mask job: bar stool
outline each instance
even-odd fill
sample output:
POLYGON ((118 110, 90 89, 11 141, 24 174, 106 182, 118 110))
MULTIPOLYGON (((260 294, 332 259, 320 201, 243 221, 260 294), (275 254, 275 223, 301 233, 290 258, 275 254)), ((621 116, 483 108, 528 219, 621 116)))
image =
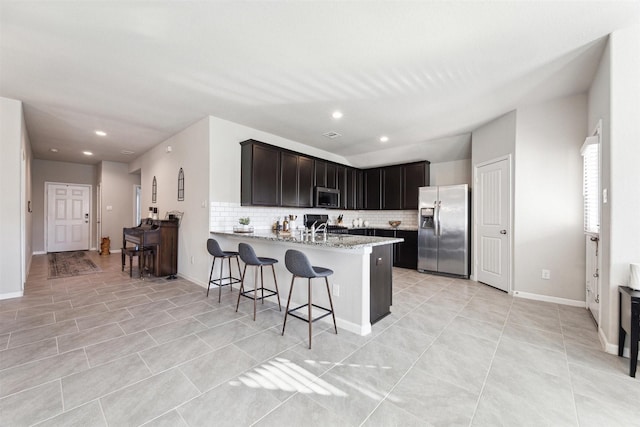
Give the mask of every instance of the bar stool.
POLYGON ((245 264, 244 269, 242 274, 241 285, 236 308, 237 313, 241 295, 250 298, 252 297, 248 294, 253 292, 254 310, 254 322, 256 318, 256 302, 259 298, 264 305, 264 298, 267 298, 276 295, 278 300, 279 309, 281 312, 281 307, 277 282, 274 266, 278 261, 276 259, 264 257, 257 257, 252 247, 245 243, 239 243, 239 256, 245 264), (264 287, 263 267, 267 265, 271 266, 276 290, 274 291, 264 287), (255 266, 254 290, 245 291, 244 288, 247 266, 255 266), (258 269, 260 270, 261 282, 261 286, 257 288, 257 281, 258 269), (265 289, 270 293, 265 297, 264 293, 265 289), (261 290, 261 297, 257 296, 258 290, 261 290))
MULTIPOLYGON (((219 304, 221 300, 221 290, 222 286, 232 285, 240 282, 242 280, 232 276, 231 269, 231 258, 235 258, 238 266, 238 273, 242 275, 238 258, 238 252, 230 251, 223 251, 220 247, 219 243, 213 238, 209 238, 207 241, 207 249, 209 253, 213 258, 207 292, 207 297, 208 297, 211 284, 218 286, 219 290, 219 304), (218 258, 222 259, 220 267, 220 277, 217 279, 212 279, 215 263, 218 258), (229 270, 229 275, 226 277, 222 277, 223 273, 224 261, 226 259, 228 260, 229 270), (226 283, 222 282, 226 280, 226 283)), ((230 289, 232 292, 232 287, 230 289)))
POLYGON ((287 317, 289 314, 309 324, 309 349, 311 349, 312 331, 312 323, 325 317, 331 314, 333 318, 334 327, 336 334, 338 333, 336 323, 333 305, 331 295, 329 288, 328 277, 333 274, 332 270, 325 268, 312 266, 304 253, 296 250, 288 250, 285 254, 285 265, 288 271, 293 274, 286 309, 282 333, 284 335, 287 317), (320 277, 324 277, 328 294, 331 310, 312 303, 311 279, 320 277), (290 303, 294 284, 296 277, 308 278, 308 303, 302 305, 293 309, 289 310, 290 303), (293 312, 308 306, 308 318, 302 317, 293 312), (325 311, 325 313, 315 318, 312 318, 312 307, 325 311))

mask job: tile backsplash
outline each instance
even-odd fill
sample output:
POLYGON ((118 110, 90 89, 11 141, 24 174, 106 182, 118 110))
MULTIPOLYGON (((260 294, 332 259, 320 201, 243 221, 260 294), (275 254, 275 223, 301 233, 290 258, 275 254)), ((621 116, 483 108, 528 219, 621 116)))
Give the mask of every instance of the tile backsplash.
POLYGON ((239 217, 250 217, 252 226, 257 230, 270 230, 277 220, 282 221, 285 215, 297 215, 297 226, 302 225, 304 214, 325 214, 329 216, 330 224, 336 224, 338 215, 343 214, 343 225, 351 227, 353 219, 360 218, 364 221, 369 221, 369 227, 389 227, 388 220, 402 220, 402 226, 417 227, 417 211, 411 210, 376 211, 362 210, 358 211, 334 209, 302 208, 241 206, 237 203, 219 202, 211 202, 210 209, 210 231, 232 231, 234 226, 238 225, 239 217))

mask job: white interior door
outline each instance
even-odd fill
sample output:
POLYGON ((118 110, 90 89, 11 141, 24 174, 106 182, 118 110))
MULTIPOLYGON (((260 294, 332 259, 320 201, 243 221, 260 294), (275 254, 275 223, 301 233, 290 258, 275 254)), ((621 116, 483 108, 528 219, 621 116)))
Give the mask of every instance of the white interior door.
POLYGON ((477 254, 476 258, 477 268, 477 280, 507 292, 510 290, 510 264, 511 256, 510 235, 511 231, 510 222, 510 207, 511 203, 510 180, 510 160, 506 158, 501 160, 479 166, 476 170, 476 204, 477 254))
POLYGON ((67 184, 58 184, 48 183, 47 188, 47 252, 55 252, 81 250, 89 250, 90 200, 90 186, 67 184))

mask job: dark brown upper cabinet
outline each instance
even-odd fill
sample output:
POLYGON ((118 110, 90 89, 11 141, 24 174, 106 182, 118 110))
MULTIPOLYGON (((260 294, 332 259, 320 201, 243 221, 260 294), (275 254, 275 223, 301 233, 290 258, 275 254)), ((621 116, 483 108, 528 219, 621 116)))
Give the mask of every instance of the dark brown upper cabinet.
POLYGON ((393 166, 382 168, 382 209, 387 210, 397 210, 402 209, 403 169, 402 164, 393 166))
POLYGON ((281 150, 276 147, 258 142, 254 140, 248 140, 241 143, 241 204, 246 205, 269 206, 278 206, 280 203, 280 179, 281 175, 280 164, 280 156, 281 150))
POLYGON ((382 191, 381 193, 382 185, 382 168, 374 168, 372 169, 367 169, 363 171, 364 177, 364 209, 369 210, 380 210, 382 207, 382 191))
POLYGON ((402 203, 403 209, 418 209, 419 187, 427 186, 430 185, 430 163, 427 161, 423 161, 419 162, 413 163, 403 165, 403 184, 402 203))
POLYGON ((313 207, 314 187, 326 187, 340 190, 340 208, 345 209, 393 210, 398 209, 417 209, 418 201, 418 187, 429 185, 429 162, 425 161, 363 170, 334 163, 253 140, 240 142, 241 148, 241 205, 303 207, 313 207))
POLYGON ((281 206, 298 207, 313 207, 313 159, 298 155, 291 152, 281 151, 281 206))

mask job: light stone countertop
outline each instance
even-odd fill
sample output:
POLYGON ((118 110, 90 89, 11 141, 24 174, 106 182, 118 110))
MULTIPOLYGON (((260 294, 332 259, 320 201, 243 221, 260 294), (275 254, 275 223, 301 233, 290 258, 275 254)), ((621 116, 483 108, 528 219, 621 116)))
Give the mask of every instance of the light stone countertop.
POLYGON ((393 227, 386 225, 388 226, 380 226, 358 227, 349 227, 349 230, 374 229, 385 230, 413 231, 418 231, 418 227, 416 226, 403 226, 401 225, 397 227, 393 227))
POLYGON ((264 230, 257 230, 252 233, 237 233, 225 231, 211 231, 212 234, 218 234, 240 238, 246 238, 264 240, 277 242, 296 243, 298 244, 331 248, 350 249, 354 249, 398 243, 404 242, 404 238, 393 238, 369 236, 364 236, 344 234, 336 234, 328 233, 326 241, 323 238, 323 233, 319 233, 316 237, 315 241, 312 241, 307 237, 300 239, 299 234, 282 236, 284 235, 264 230))

